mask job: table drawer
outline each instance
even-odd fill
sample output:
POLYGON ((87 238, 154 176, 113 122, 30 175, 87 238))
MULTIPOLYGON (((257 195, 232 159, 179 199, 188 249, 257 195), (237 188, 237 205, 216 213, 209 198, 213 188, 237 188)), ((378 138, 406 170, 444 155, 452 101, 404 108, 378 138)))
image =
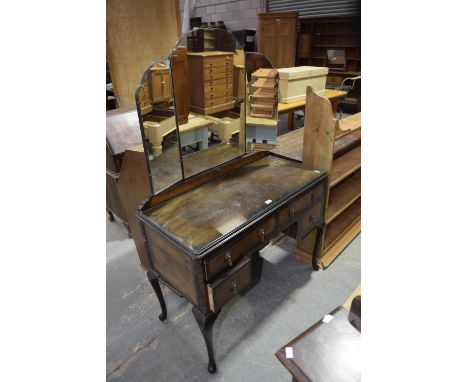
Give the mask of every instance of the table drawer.
POLYGON ((233 94, 232 89, 229 89, 223 88, 219 90, 210 90, 209 92, 205 92, 204 97, 205 100, 211 100, 215 98, 221 98, 219 97, 228 98, 232 98, 233 94))
POLYGON ((228 85, 232 87, 232 81, 228 81, 226 77, 222 77, 224 78, 212 79, 214 80, 208 80, 204 81, 204 88, 211 87, 218 85, 222 85, 226 86, 228 85))
POLYGON ((293 218, 299 215, 300 213, 317 199, 322 197, 323 193, 323 186, 321 185, 311 190, 307 191, 304 195, 300 196, 284 207, 281 211, 279 215, 279 223, 280 225, 284 223, 288 220, 293 218))
POLYGON ((211 311, 216 312, 226 303, 232 298, 240 292, 246 289, 251 284, 251 263, 249 258, 245 258, 230 271, 219 278, 212 283, 208 284, 207 288, 209 307, 211 311))
POLYGON ((226 82, 232 82, 232 75, 233 77, 232 71, 230 72, 225 70, 221 71, 204 70, 204 81, 210 81, 218 79, 226 79, 226 82))
POLYGON ((299 229, 301 237, 305 234, 309 232, 318 225, 322 218, 323 211, 322 210, 323 206, 321 202, 317 202, 314 206, 306 210, 304 214, 301 219, 301 223, 299 229))
POLYGON ((243 236, 237 241, 233 243, 224 250, 205 261, 205 270, 206 280, 208 281, 223 271, 225 271, 233 267, 244 258, 246 252, 262 243, 266 242, 266 237, 275 230, 275 218, 273 217, 250 229, 248 233, 243 236))
POLYGON ((220 67, 228 65, 233 65, 233 57, 231 56, 222 56, 218 57, 214 57, 206 58, 203 61, 203 65, 204 69, 209 68, 220 67))
POLYGON ((233 86, 232 88, 232 83, 223 83, 221 84, 214 84, 212 85, 210 84, 204 87, 204 92, 205 94, 209 94, 213 92, 225 91, 229 91, 232 92, 233 86))
POLYGON ((233 101, 232 94, 228 97, 222 97, 206 99, 204 101, 204 107, 211 107, 225 104, 233 101))

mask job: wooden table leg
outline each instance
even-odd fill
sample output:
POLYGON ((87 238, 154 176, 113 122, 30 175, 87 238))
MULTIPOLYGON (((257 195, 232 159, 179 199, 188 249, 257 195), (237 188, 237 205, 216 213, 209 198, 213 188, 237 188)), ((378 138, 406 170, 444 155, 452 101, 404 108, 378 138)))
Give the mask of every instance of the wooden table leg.
POLYGON ((217 369, 214 354, 213 346, 212 333, 213 325, 219 313, 209 313, 205 314, 193 305, 192 312, 197 323, 201 331, 204 338, 208 354, 209 359, 208 370, 211 373, 215 373, 217 369))
POLYGON ((294 121, 294 111, 289 111, 288 114, 288 130, 294 130, 295 126, 294 121))
POLYGON ((147 276, 156 294, 160 304, 162 311, 158 318, 162 321, 166 319, 167 315, 167 311, 165 301, 159 283, 159 276, 154 270, 150 269, 147 272, 147 276))

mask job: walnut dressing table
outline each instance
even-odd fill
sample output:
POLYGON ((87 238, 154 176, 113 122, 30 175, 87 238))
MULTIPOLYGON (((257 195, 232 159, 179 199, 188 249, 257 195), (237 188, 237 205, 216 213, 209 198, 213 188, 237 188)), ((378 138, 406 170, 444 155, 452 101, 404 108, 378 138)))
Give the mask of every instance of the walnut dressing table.
MULTIPOLYGON (((142 240, 146 249, 147 276, 158 298, 161 308, 160 321, 167 318, 166 306, 160 286, 160 281, 176 293, 186 298, 193 306, 192 311, 205 340, 209 359, 208 370, 212 373, 216 371, 212 339, 213 325, 222 307, 239 293, 245 293, 261 280, 263 259, 258 252, 282 232, 300 239, 315 230, 318 240, 308 249, 312 255, 312 265, 316 268, 315 260, 319 253, 324 226, 324 207, 327 189, 327 173, 303 166, 299 161, 266 151, 250 152, 246 151, 246 100, 250 99, 248 93, 225 104, 229 117, 238 128, 238 132, 225 139, 218 140, 210 139, 207 145, 189 146, 182 150, 183 124, 178 118, 176 86, 172 86, 172 97, 164 104, 153 105, 151 110, 142 112, 141 92, 155 62, 152 62, 144 73, 136 93, 136 99, 152 194, 138 209, 137 214, 142 240), (159 142, 160 150, 151 150, 151 137, 145 127, 146 121, 156 121, 174 128, 159 142)), ((243 66, 246 59, 235 38, 228 31, 213 29, 219 52, 205 52, 207 57, 228 57, 243 66)), ((197 102, 194 90, 189 88, 200 83, 194 78, 175 78, 175 72, 170 70, 173 83, 184 82, 188 84, 191 105, 197 102)), ((196 117, 215 124, 224 117, 217 111, 200 109, 196 117)), ((248 92, 245 82, 252 70, 258 70, 247 62, 246 71, 241 88, 248 92)), ((187 34, 179 40, 176 48, 187 47, 187 34)), ((173 61, 170 54, 168 60, 158 63, 158 68, 173 61)), ((189 49, 187 56, 197 57, 189 49)), ((271 118, 272 123, 277 123, 276 118, 271 118)))
MULTIPOLYGON (((305 234, 317 228, 321 238, 324 223, 323 219, 324 197, 326 190, 326 174, 316 170, 305 170, 299 163, 268 152, 259 152, 245 157, 193 178, 187 182, 175 185, 155 195, 145 202, 138 212, 141 228, 149 257, 148 277, 158 297, 162 311, 159 319, 164 320, 167 314, 164 299, 158 282, 159 278, 172 289, 184 296, 193 304, 193 313, 205 339, 209 358, 208 370, 213 373, 216 369, 212 341, 212 326, 222 306, 238 293, 246 290, 260 280, 262 259, 257 252, 268 244, 270 240, 289 227, 297 224, 297 232, 305 234)), ((313 253, 317 255, 320 247, 317 240, 313 253)))

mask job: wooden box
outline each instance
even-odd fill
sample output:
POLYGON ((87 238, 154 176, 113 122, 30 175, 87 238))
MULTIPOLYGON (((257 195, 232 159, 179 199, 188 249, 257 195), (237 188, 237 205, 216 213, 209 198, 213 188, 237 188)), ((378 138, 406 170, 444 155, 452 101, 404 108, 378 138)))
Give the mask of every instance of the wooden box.
POLYGON ((297 67, 278 69, 279 77, 279 90, 282 103, 289 103, 301 100, 305 100, 306 96, 306 90, 307 86, 311 86, 319 95, 323 95, 325 91, 327 74, 328 74, 328 68, 324 67, 305 66, 297 67))

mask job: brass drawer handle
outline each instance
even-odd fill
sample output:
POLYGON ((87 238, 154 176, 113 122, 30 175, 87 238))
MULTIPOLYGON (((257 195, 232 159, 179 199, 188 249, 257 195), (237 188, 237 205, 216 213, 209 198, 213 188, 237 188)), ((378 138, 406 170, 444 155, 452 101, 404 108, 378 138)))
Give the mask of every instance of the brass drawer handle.
POLYGON ((262 227, 262 229, 260 229, 259 234, 260 240, 263 241, 265 240, 265 231, 262 227))
POLYGON ((232 262, 232 258, 230 252, 227 252, 224 256, 224 260, 226 264, 230 267, 232 267, 233 263, 232 262))
POLYGON ((232 282, 230 289, 233 294, 237 294, 238 293, 238 289, 239 285, 238 282, 234 281, 235 282, 232 282))
POLYGON ((295 209, 291 207, 288 212, 289 217, 294 217, 295 215, 295 209))

